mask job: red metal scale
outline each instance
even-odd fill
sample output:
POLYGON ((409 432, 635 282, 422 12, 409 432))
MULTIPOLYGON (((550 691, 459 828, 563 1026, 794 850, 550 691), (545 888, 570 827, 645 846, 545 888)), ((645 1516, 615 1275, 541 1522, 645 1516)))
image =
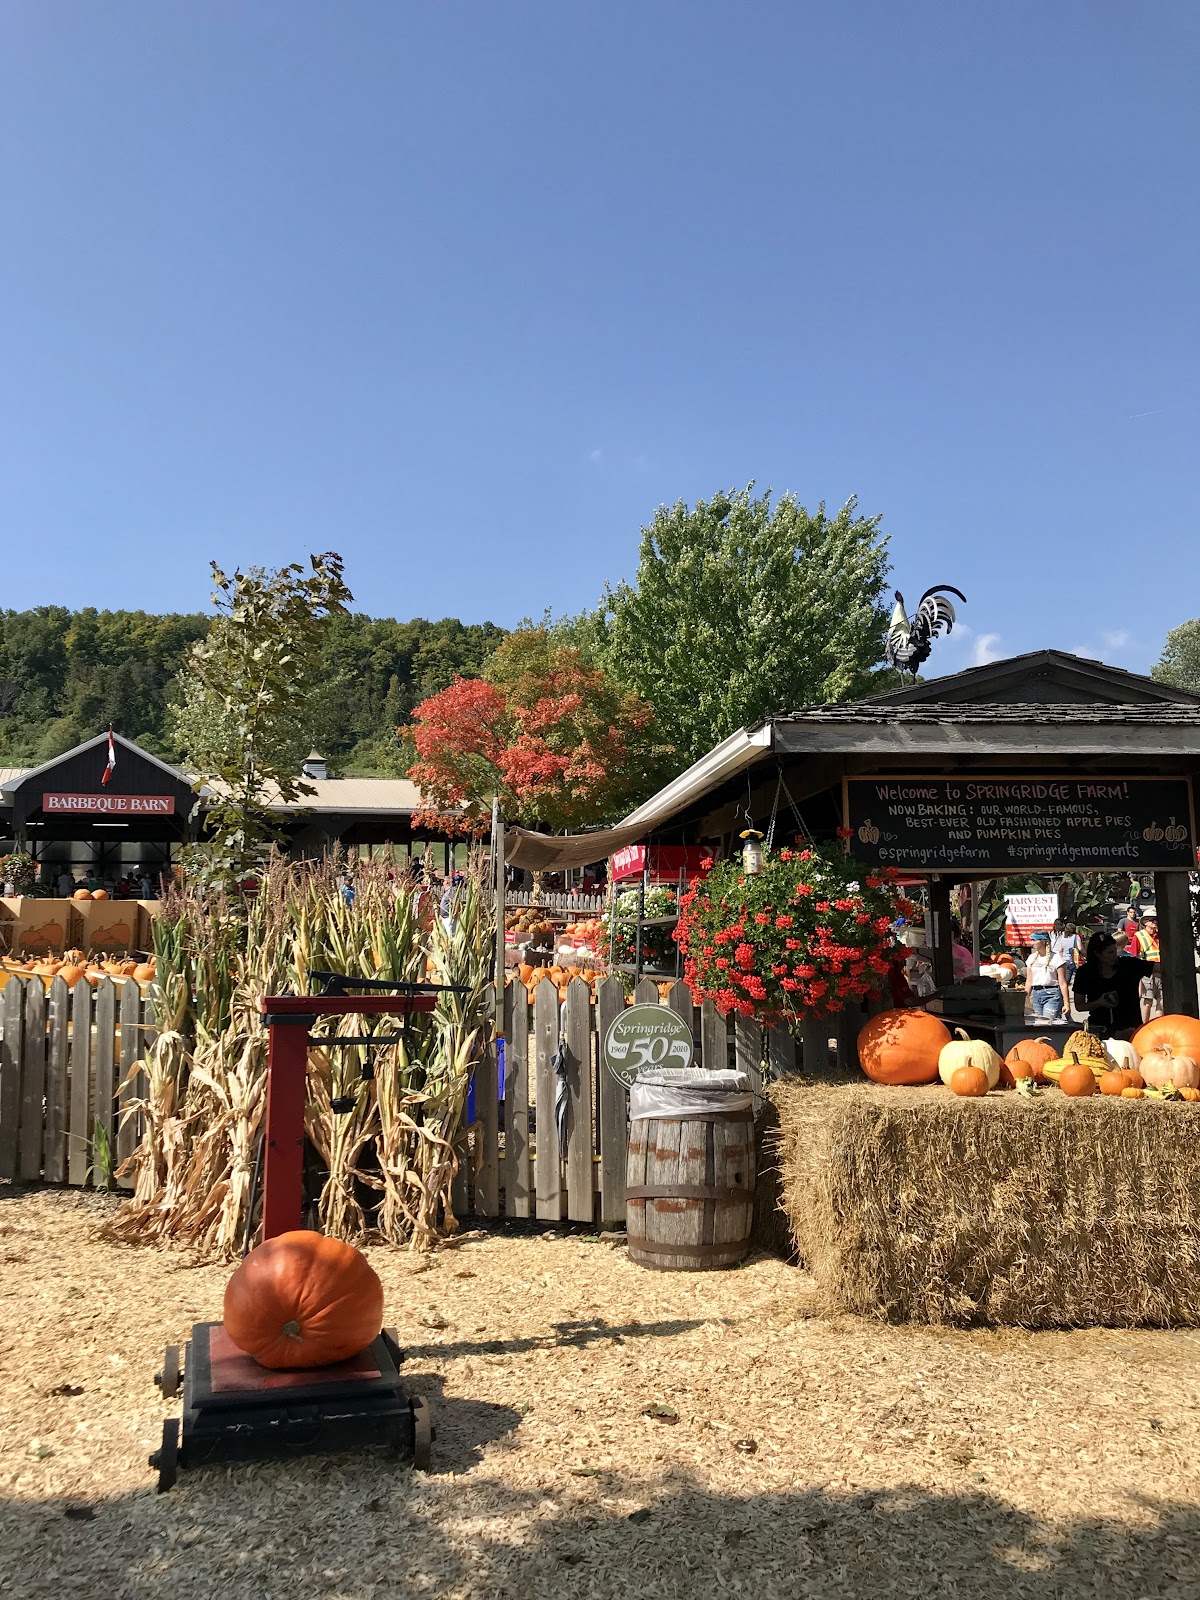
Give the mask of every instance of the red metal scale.
MULTIPOLYGON (((324 1367, 272 1372, 233 1346, 220 1323, 195 1323, 181 1363, 178 1346, 168 1347, 157 1381, 166 1399, 183 1390, 183 1416, 165 1419, 161 1449, 150 1457, 161 1493, 172 1486, 179 1468, 239 1460, 282 1458, 301 1453, 385 1447, 427 1470, 433 1433, 427 1401, 403 1394, 398 1369, 403 1358, 393 1331, 386 1328, 368 1348, 347 1361, 324 1367)), ((316 996, 267 996, 259 1002, 269 1037, 263 1171, 263 1240, 302 1227, 307 1057, 313 1023, 323 1016, 372 1015, 401 1018, 435 1009, 440 994, 457 991, 434 985, 402 985, 314 972, 326 991, 316 996)), ((368 1048, 394 1042, 398 1033, 321 1037, 320 1047, 348 1045, 368 1048)))

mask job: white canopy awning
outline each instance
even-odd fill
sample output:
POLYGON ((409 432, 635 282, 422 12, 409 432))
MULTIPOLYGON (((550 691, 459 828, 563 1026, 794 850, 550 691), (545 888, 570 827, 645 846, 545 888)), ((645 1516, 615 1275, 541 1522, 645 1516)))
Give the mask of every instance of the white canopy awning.
POLYGON ((547 835, 513 826, 505 826, 505 863, 533 871, 560 871, 598 862, 624 846, 643 840, 654 828, 685 809, 694 800, 755 763, 772 748, 772 726, 769 722, 751 730, 743 729, 727 738, 612 828, 563 836, 547 835))

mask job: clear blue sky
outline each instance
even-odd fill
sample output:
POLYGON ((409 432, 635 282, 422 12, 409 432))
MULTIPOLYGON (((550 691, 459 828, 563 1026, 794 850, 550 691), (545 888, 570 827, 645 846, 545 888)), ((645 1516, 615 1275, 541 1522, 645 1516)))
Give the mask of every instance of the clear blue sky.
POLYGON ((1200 612, 1197 152, 1200 148, 1200 8, 1190 0, 940 0, 434 4, 363 0, 7 0, 0 15, 0 518, 0 602, 194 609, 208 603, 207 561, 277 564, 314 549, 339 548, 363 610, 501 621, 581 607, 635 567, 638 532, 657 504, 747 482, 882 513, 905 593, 944 579, 966 590, 965 631, 931 667, 1052 644, 1147 668, 1168 627, 1200 612))

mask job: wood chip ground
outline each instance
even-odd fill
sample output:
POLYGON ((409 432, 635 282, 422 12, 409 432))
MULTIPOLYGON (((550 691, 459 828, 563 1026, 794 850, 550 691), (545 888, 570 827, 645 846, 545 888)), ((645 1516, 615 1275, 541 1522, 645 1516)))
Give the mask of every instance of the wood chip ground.
POLYGON ((111 1202, 73 1192, 0 1190, 0 1594, 31 1600, 380 1600, 392 1596, 541 1600, 640 1597, 1007 1597, 1195 1600, 1200 1591, 1200 1336, 1195 1332, 961 1332, 813 1318, 807 1276, 771 1256, 718 1274, 651 1274, 595 1239, 477 1234, 427 1259, 384 1248, 370 1252, 406 1350, 408 1383, 433 1401, 438 1435, 430 1477, 375 1457, 328 1457, 183 1474, 174 1492, 158 1497, 146 1459, 171 1411, 151 1383, 165 1343, 185 1340, 192 1321, 218 1317, 226 1268, 191 1266, 183 1255, 107 1245, 96 1234, 111 1202))

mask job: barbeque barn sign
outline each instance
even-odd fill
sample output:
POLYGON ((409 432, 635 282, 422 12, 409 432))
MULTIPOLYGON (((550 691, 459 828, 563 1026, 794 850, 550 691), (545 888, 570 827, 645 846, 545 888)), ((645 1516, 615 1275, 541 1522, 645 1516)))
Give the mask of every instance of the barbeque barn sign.
POLYGON ((893 866, 900 869, 985 871, 999 874, 1043 870, 1195 869, 1196 856, 1190 780, 1183 778, 1068 777, 888 777, 845 779, 844 808, 850 854, 866 865, 893 866))
POLYGON ((174 815, 175 810, 175 797, 171 795, 124 795, 104 793, 94 794, 76 794, 42 793, 42 810, 50 814, 174 815))

